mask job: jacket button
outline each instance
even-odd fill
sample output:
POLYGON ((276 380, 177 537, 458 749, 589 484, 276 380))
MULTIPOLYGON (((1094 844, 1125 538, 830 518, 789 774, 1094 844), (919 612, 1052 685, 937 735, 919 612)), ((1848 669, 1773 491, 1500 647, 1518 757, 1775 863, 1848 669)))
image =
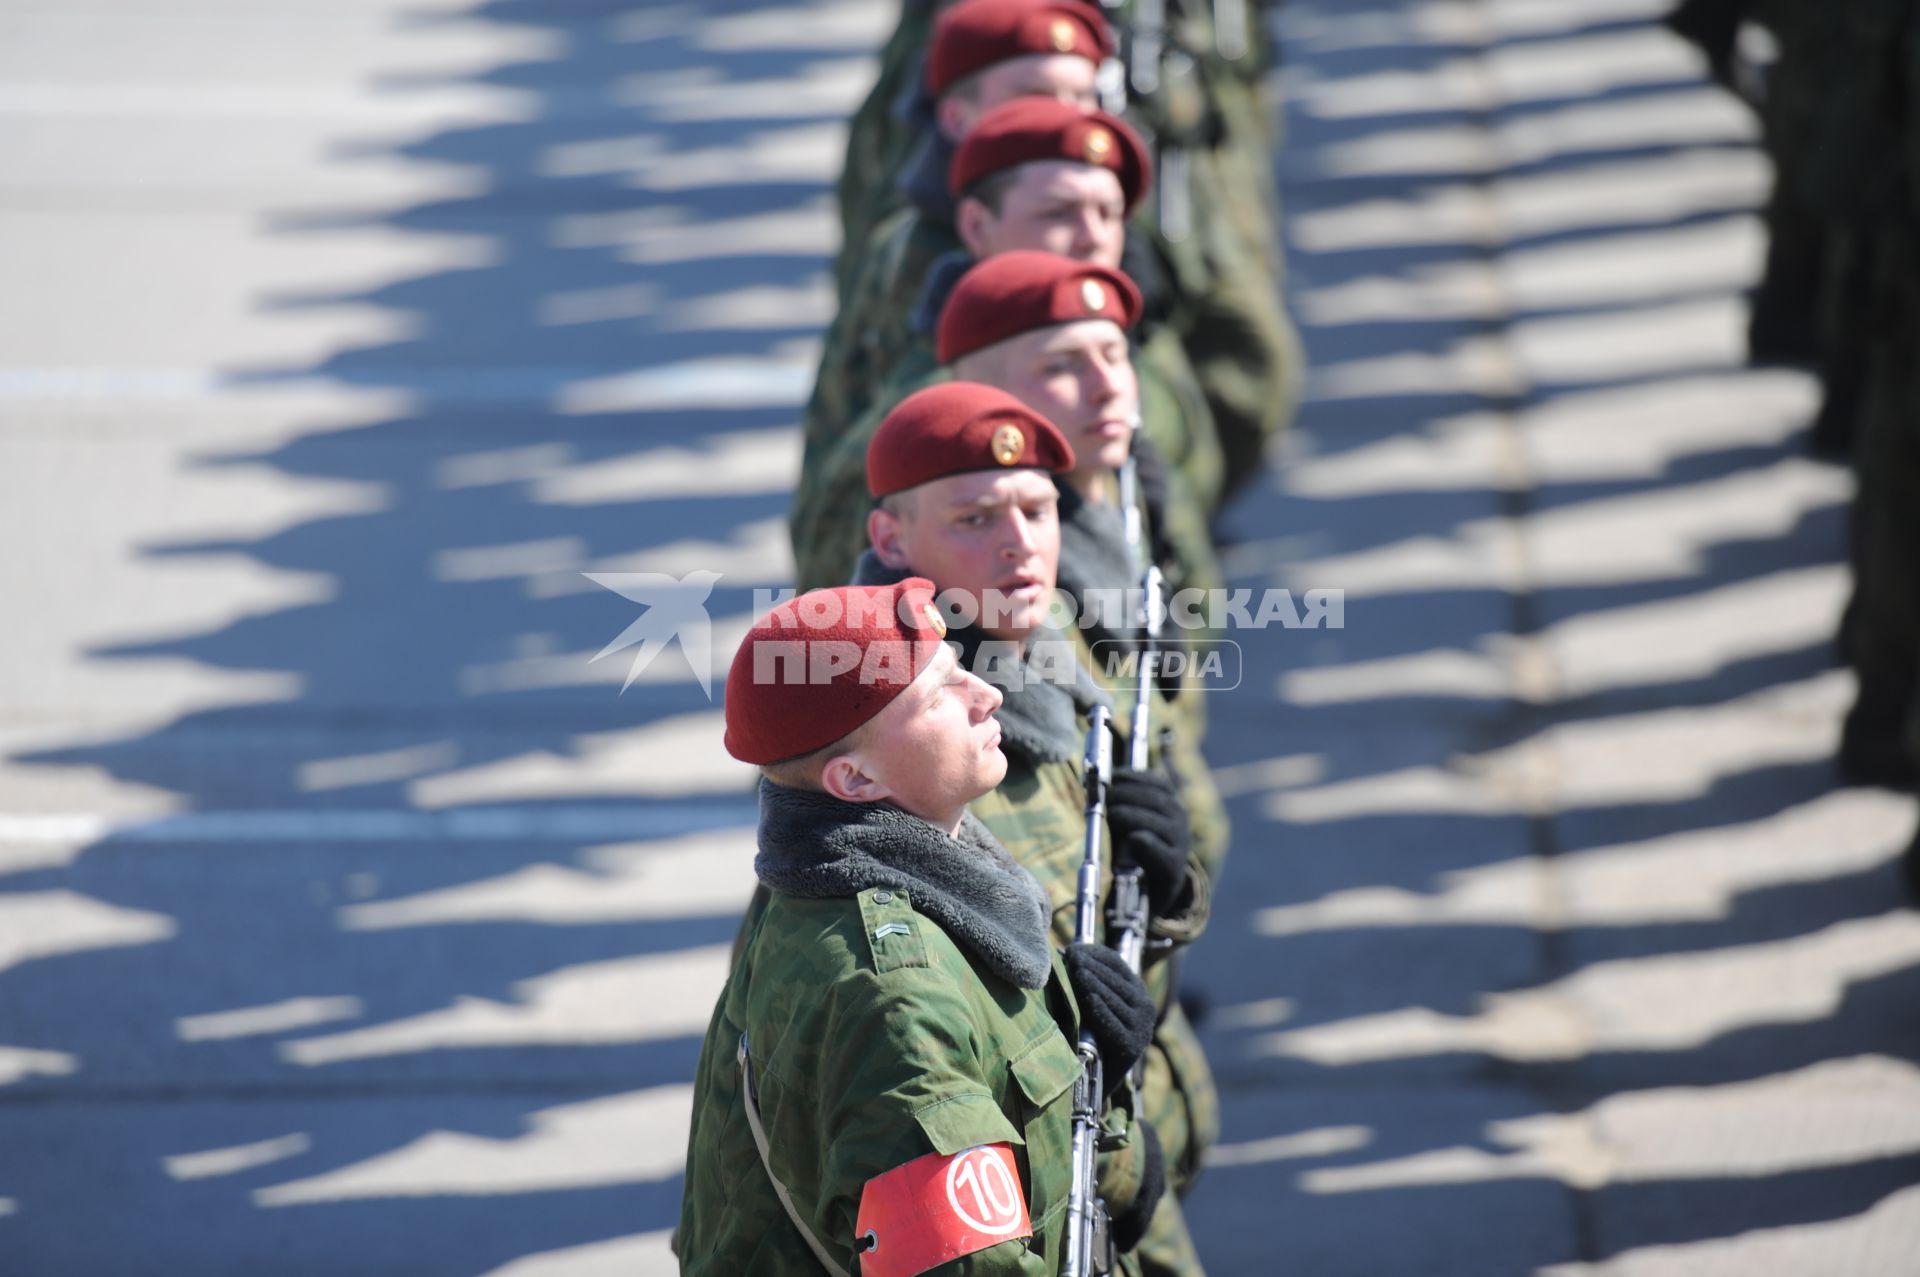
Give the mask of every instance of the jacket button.
POLYGON ((873 897, 875 903, 884 905, 892 902, 894 897, 890 891, 884 890, 877 890, 873 897))

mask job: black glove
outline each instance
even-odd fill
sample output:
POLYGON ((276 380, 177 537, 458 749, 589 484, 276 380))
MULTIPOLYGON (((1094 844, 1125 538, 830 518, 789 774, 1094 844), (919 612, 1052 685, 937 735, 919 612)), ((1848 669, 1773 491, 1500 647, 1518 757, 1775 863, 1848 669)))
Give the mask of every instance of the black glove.
POLYGON ((1107 812, 1115 843, 1116 863, 1132 862, 1142 869, 1152 914, 1164 917, 1180 905, 1187 890, 1187 869, 1191 846, 1190 816, 1173 782, 1159 771, 1116 767, 1108 789, 1107 812))
POLYGON ((1076 942, 1066 949, 1064 959, 1085 1028, 1092 1034, 1102 1063, 1105 1096, 1111 1096, 1144 1052, 1152 1036, 1157 1016, 1156 1006, 1140 977, 1129 969, 1117 951, 1103 945, 1076 942))
POLYGON ((1115 1246, 1121 1253, 1135 1249, 1146 1233, 1154 1213, 1167 1187, 1164 1155, 1156 1129, 1144 1119, 1136 1119, 1134 1126, 1135 1135, 1141 1142, 1142 1169, 1139 1190, 1131 1204, 1124 1210, 1110 1215, 1110 1224, 1115 1246))

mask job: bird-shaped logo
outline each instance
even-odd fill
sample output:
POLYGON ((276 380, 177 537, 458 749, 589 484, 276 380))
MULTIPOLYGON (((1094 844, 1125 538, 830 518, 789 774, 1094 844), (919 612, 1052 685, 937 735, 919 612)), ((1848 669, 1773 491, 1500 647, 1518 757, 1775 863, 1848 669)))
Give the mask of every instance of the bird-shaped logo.
POLYGON ((646 609, 621 634, 590 660, 595 661, 633 645, 639 644, 621 689, 623 693, 664 649, 677 639, 709 702, 712 698, 711 620, 705 604, 721 574, 707 570, 695 570, 678 579, 663 573, 638 572, 582 574, 599 584, 646 609))

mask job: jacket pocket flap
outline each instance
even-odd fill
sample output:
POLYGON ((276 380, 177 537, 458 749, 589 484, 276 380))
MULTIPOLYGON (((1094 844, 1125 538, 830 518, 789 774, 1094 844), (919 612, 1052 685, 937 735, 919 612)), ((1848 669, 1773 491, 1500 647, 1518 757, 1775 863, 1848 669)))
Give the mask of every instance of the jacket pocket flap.
POLYGON ((1072 1088, 1083 1072, 1083 1065, 1077 1053, 1062 1034, 1054 1032, 1041 1036, 1011 1063, 1011 1069, 1022 1092, 1035 1109, 1044 1109, 1072 1088))
POLYGON ((914 1116, 937 1153, 951 1155, 973 1147, 998 1143, 1025 1145, 1025 1140, 992 1097, 984 1093, 963 1093, 932 1102, 915 1111, 914 1116))

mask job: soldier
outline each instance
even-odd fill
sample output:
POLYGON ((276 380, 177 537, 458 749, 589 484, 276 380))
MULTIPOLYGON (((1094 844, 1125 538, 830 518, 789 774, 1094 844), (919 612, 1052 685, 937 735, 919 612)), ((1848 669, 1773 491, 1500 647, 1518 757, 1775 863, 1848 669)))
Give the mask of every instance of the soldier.
MULTIPOLYGON (((1219 589, 1222 578, 1205 527, 1188 503, 1167 500, 1165 476, 1151 443, 1129 427, 1141 401, 1125 335, 1140 313, 1140 295, 1127 276, 1040 253, 1008 253, 979 264, 958 283, 939 321, 939 353, 956 377, 1005 389, 1065 432, 1079 459, 1074 471, 1058 477, 1062 536, 1058 584, 1087 643, 1113 651, 1136 640, 1137 614, 1101 604, 1137 594, 1146 565, 1159 567, 1168 592, 1219 589), (1139 473, 1157 477, 1141 485, 1137 505, 1138 545, 1129 543, 1126 512, 1120 508, 1120 472, 1131 459, 1139 473)), ((1182 748, 1177 766, 1194 821, 1196 854, 1209 877, 1217 879, 1226 847, 1226 813, 1197 747, 1204 728, 1198 696, 1156 704, 1157 718, 1175 720, 1182 748)), ((1130 698, 1133 687, 1102 680, 1109 690, 1130 698)))
MULTIPOLYGON (((1024 251, 999 254, 973 267, 954 288, 939 319, 937 355, 957 379, 982 383, 1007 391, 1060 428, 1076 452, 1076 467, 1058 479, 1063 501, 1063 584, 1078 597, 1076 582, 1090 589, 1138 586, 1135 548, 1127 545, 1119 503, 1121 470, 1133 459, 1162 474, 1156 448, 1133 427, 1141 415, 1140 383, 1127 336, 1142 315, 1143 297, 1128 274, 1049 253, 1024 251)), ((1149 483, 1141 494, 1145 549, 1167 577, 1169 590, 1218 587, 1221 576, 1202 522, 1178 526, 1187 509, 1165 503, 1163 484, 1149 483)))
MULTIPOLYGON (((1176 0, 1153 8, 1127 3, 1108 8, 1129 31, 1127 64, 1120 74, 1130 93, 1129 111, 1151 135, 1168 173, 1158 202, 1139 219, 1168 278, 1171 301, 1167 317, 1185 345, 1211 418, 1209 472, 1187 476, 1209 514, 1258 470, 1266 443, 1291 420, 1303 359, 1297 336, 1280 300, 1276 197, 1271 168, 1272 135, 1258 88, 1267 53, 1257 13, 1237 0, 1176 0)), ((846 235, 842 267, 874 256, 864 231, 896 206, 894 171, 906 163, 907 138, 926 131, 927 108, 896 94, 896 111, 880 111, 872 100, 854 119, 840 191, 846 235)), ((910 0, 886 52, 881 81, 897 84, 929 19, 926 0, 910 0)), ((844 267, 840 272, 845 297, 852 276, 844 267)))
MULTIPOLYGON (((803 469, 791 517, 798 576, 804 586, 842 581, 866 543, 863 522, 852 513, 865 504, 865 447, 889 409, 913 390, 939 379, 933 332, 953 281, 974 261, 1012 250, 1038 249, 1107 267, 1118 266, 1125 250, 1121 217, 1139 204, 1151 186, 1151 166, 1145 146, 1129 127, 1113 117, 1047 101, 1024 99, 1003 105, 985 116, 956 153, 948 178, 956 209, 953 224, 943 232, 917 221, 913 236, 945 235, 954 248, 936 261, 909 322, 907 298, 895 297, 868 329, 873 348, 899 351, 875 361, 895 364, 894 380, 836 445, 811 452, 803 469)), ((1198 560, 1211 558, 1202 499, 1191 481, 1218 482, 1219 457, 1206 402, 1176 334, 1162 323, 1142 324, 1135 364, 1140 371, 1142 420, 1160 455, 1180 470, 1165 485, 1168 505, 1193 539, 1188 549, 1198 560)), ((1165 307, 1151 303, 1140 310, 1143 318, 1165 307)))
MULTIPOLYGON (((1087 713, 1110 700, 1088 673, 1075 642, 1048 621, 1059 566, 1061 497, 1054 480, 1078 469, 1074 451, 1064 433, 1009 394, 983 385, 952 381, 916 392, 890 413, 868 451, 871 551, 862 558, 855 582, 876 585, 920 574, 975 613, 952 633, 965 665, 1003 688, 1000 719, 1009 773, 999 786, 971 809, 1049 892, 1057 945, 1071 939, 1084 793, 1077 758, 1087 713)), ((1204 929, 1211 894, 1205 873, 1192 859, 1189 815, 1176 788, 1158 771, 1118 767, 1109 792, 1110 846, 1143 870, 1149 906, 1149 935, 1161 942, 1146 973, 1160 1016, 1147 1057, 1139 1110, 1155 1129, 1176 1191, 1189 1185, 1204 1147, 1217 1135, 1217 1104, 1203 1054, 1173 995, 1170 947, 1191 941, 1204 929)), ((1199 1274, 1202 1270, 1175 1196, 1163 1199, 1137 1252, 1143 1274, 1199 1274)), ((1109 319, 1120 315, 1123 275, 1101 271, 1116 296, 1101 300, 1109 319)), ((1065 302, 1080 310, 1085 293, 1077 287, 1065 302)), ((1085 431, 1093 440, 1106 433, 1097 423, 1085 431)))
MULTIPOLYGON (((1830 312, 1847 317, 1847 329, 1830 335, 1826 374, 1829 410, 1850 377, 1857 382, 1850 429, 1856 487, 1851 541, 1854 590, 1842 628, 1842 646, 1857 676, 1857 693, 1843 729, 1839 762, 1844 779, 1913 794, 1920 785, 1920 522, 1914 494, 1920 483, 1920 377, 1911 354, 1920 338, 1920 20, 1912 4, 1849 0, 1821 30, 1822 92, 1807 103, 1816 125, 1801 157, 1836 226, 1832 241, 1864 268, 1853 281, 1859 291, 1830 312)), ((1908 892, 1920 902, 1920 835, 1916 835, 1902 858, 1908 892)))
POLYGON ((887 351, 869 342, 890 305, 895 313, 909 314, 933 260, 955 247, 948 172, 955 147, 993 107, 1023 96, 1049 97, 1090 109, 1096 102, 1095 79, 1099 64, 1112 52, 1112 35, 1098 8, 1077 0, 965 0, 938 16, 923 72, 932 127, 919 137, 914 155, 899 176, 898 197, 903 207, 879 223, 859 249, 826 338, 804 422, 803 472, 864 410, 886 374, 887 351))
MULTIPOLYGON (((1083 1069, 1073 1044, 1084 1019, 1110 1079, 1123 1079, 1152 1032, 1149 995, 1110 948, 1078 944, 1061 956, 1049 947, 1047 894, 965 808, 1004 777, 998 693, 957 666, 926 580, 893 585, 811 592, 774 609, 752 628, 730 668, 725 704, 727 750, 763 770, 756 870, 763 887, 744 922, 742 946, 715 1009, 697 1073, 677 1250, 684 1274, 885 1273, 1053 1274, 1059 1270, 1070 1167, 1071 1092, 1083 1069)), ((1150 1127, 1135 1125, 1129 1158, 1107 1158, 1102 1193, 1120 1205, 1113 1233, 1136 1236, 1164 1186, 1150 1127)))
MULTIPOLYGON (((966 134, 968 122, 944 104, 954 92, 961 109, 988 110, 1024 91, 1090 106, 1099 100, 1094 72, 1058 57, 1052 21, 1059 16, 1079 25, 1092 16, 1103 33, 1109 30, 1105 15, 1096 6, 1073 0, 1059 12, 1044 0, 1016 0, 984 7, 977 2, 948 6, 935 0, 903 0, 899 22, 881 53, 881 69, 874 89, 850 121, 845 165, 838 187, 843 239, 835 274, 844 298, 863 248, 878 223, 901 206, 912 183, 900 180, 905 170, 943 164, 952 147, 966 134), (933 71, 930 61, 970 47, 985 50, 1024 43, 1034 47, 999 55, 1009 66, 973 84, 963 82, 942 88, 944 76, 933 71), (938 11, 949 7, 965 13, 943 17, 938 11), (1009 75, 1025 82, 1007 85, 1009 75)), ((1112 52, 1109 36, 1103 52, 1112 52)))
POLYGON ((1041 250, 1112 268, 1120 265, 1127 248, 1126 219, 1152 184, 1147 150, 1133 131, 1113 116, 1050 100, 1028 98, 1006 103, 986 115, 956 151, 944 176, 952 213, 945 221, 933 213, 907 209, 894 221, 895 233, 880 252, 905 244, 898 266, 872 272, 870 283, 886 278, 890 290, 857 299, 871 308, 862 331, 870 371, 910 376, 932 364, 931 333, 952 283, 977 260, 1015 249, 1041 250), (915 355, 925 362, 919 369, 909 362, 915 355))
MULTIPOLYGON (((958 282, 940 319, 939 354, 957 378, 1003 389, 1062 430, 1077 455, 1073 469, 1055 475, 1061 540, 1055 584, 1072 607, 1084 657, 1094 643, 1109 652, 1136 651, 1136 615, 1092 606, 1096 599, 1134 601, 1145 561, 1153 561, 1167 579, 1168 590, 1217 588, 1220 576, 1203 526, 1183 504, 1154 499, 1154 482, 1140 485, 1140 545, 1129 546, 1116 475, 1132 456, 1154 471, 1152 446, 1126 427, 1139 404, 1124 334, 1139 313, 1140 297, 1126 276, 1046 254, 1009 252, 982 262, 958 282)), ((1158 696, 1150 707, 1151 760, 1171 772, 1186 819, 1196 879, 1210 887, 1221 879, 1229 840, 1227 812, 1201 749, 1204 698, 1185 688, 1177 697, 1158 696), (1162 757, 1161 728, 1170 729, 1172 751, 1162 757)), ((1182 1014, 1165 1025, 1156 1040, 1179 1066, 1178 1085, 1165 1094, 1149 1087, 1146 1107, 1169 1144, 1176 1188, 1188 1188, 1217 1129, 1217 1098, 1199 1045, 1182 1014), (1192 1132, 1183 1145, 1173 1139, 1178 1132, 1192 1132)), ((1091 672, 1128 718, 1136 688, 1131 680, 1107 677, 1096 661, 1091 672)), ((1161 1001, 1172 997, 1172 971, 1167 971, 1161 1001)))

